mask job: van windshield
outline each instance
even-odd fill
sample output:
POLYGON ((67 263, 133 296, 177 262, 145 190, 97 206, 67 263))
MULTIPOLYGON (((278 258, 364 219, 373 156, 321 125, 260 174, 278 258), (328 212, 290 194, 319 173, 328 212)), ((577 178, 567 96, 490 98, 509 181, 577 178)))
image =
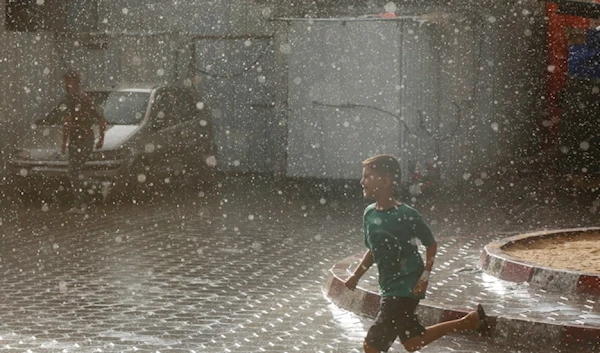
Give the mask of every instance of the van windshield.
MULTIPOLYGON (((140 92, 106 91, 90 91, 86 93, 101 109, 106 120, 109 125, 136 125, 141 123, 147 111, 150 97, 150 93, 140 92)), ((64 122, 65 114, 65 110, 61 103, 55 107, 44 117, 36 121, 36 125, 60 125, 64 122)))
POLYGON ((134 92, 122 92, 111 92, 102 106, 105 118, 110 125, 136 125, 141 123, 147 111, 150 97, 150 93, 134 92))

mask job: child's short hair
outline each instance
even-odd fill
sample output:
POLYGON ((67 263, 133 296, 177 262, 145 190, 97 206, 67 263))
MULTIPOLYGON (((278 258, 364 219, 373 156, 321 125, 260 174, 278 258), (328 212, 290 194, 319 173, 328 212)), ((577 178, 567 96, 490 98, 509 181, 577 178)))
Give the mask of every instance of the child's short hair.
POLYGON ((363 167, 368 167, 372 169, 377 173, 391 178, 393 182, 399 182, 401 177, 401 169, 400 164, 397 158, 392 155, 386 154, 381 154, 370 157, 363 161, 363 167))

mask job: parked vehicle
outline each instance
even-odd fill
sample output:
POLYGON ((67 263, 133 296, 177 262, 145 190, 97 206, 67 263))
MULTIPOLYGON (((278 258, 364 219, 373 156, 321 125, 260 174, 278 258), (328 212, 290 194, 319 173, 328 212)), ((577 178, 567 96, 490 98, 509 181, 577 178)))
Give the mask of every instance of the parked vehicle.
MULTIPOLYGON (((109 182, 119 189, 133 190, 166 183, 175 183, 185 177, 194 176, 197 182, 209 182, 213 178, 216 161, 216 151, 213 136, 211 114, 196 91, 187 88, 171 86, 133 87, 105 90, 90 90, 86 91, 102 110, 108 124, 102 149, 93 151, 83 171, 84 177, 101 182, 109 182)), ((68 174, 68 156, 60 153, 65 109, 59 104, 44 117, 33 124, 31 130, 20 141, 8 163, 8 169, 14 183, 21 190, 42 190, 55 181, 66 181, 68 174)), ((95 133, 98 137, 98 130, 96 126, 95 133)))

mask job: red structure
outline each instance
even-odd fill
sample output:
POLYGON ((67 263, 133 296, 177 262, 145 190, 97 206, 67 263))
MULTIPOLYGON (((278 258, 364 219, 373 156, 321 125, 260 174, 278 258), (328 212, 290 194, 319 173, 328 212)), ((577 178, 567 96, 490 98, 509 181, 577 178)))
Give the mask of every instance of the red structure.
MULTIPOLYGON (((569 49, 568 45, 567 30, 576 28, 587 29, 600 25, 599 20, 591 20, 585 17, 573 16, 567 14, 563 14, 559 9, 559 3, 551 2, 546 2, 546 13, 549 21, 548 26, 547 38, 548 44, 548 66, 547 95, 548 113, 551 123, 549 127, 549 140, 550 148, 556 146, 556 140, 558 136, 558 127, 560 123, 561 111, 558 105, 558 98, 567 78, 568 72, 568 55, 569 49)), ((597 6, 600 7, 600 0, 589 0, 584 2, 590 3, 590 8, 597 6)), ((577 3, 575 0, 570 2, 577 3)), ((569 1, 563 1, 563 4, 569 1)))

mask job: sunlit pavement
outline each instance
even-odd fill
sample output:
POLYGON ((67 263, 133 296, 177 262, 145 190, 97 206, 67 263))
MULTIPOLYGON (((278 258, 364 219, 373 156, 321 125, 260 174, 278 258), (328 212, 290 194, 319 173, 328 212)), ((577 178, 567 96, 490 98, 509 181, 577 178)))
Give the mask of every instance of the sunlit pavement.
MULTIPOLYGON (((551 292, 522 283, 504 281, 483 272, 475 266, 481 250, 486 244, 506 234, 443 237, 439 242, 439 254, 426 299, 420 303, 419 314, 425 323, 430 324, 461 317, 469 311, 475 310, 477 304, 482 304, 486 310, 487 314, 493 317, 491 344, 507 344, 525 348, 537 347, 549 350, 562 347, 562 351, 597 352, 600 347, 600 297, 594 296, 576 295, 572 293, 551 292)), ((378 299, 376 269, 370 269, 356 291, 345 290, 342 282, 360 262, 360 254, 337 262, 325 287, 329 297, 341 307, 366 316, 374 317, 378 299)))
MULTIPOLYGON (((98 205, 84 215, 65 215, 58 206, 3 207, 2 211, 0 261, 2 288, 0 299, 0 351, 19 352, 360 352, 361 342, 370 321, 340 309, 325 298, 322 292, 328 269, 339 260, 363 251, 361 221, 363 202, 358 198, 350 198, 312 188, 295 188, 289 184, 270 187, 243 179, 224 180, 212 193, 189 189, 171 193, 153 202, 140 204, 98 205)), ((517 215, 497 215, 500 211, 462 210, 450 200, 435 201, 417 200, 417 204, 428 219, 439 238, 468 243, 468 235, 475 229, 502 227, 527 228, 543 221, 528 214, 526 226, 517 215)), ((421 352, 518 352, 512 349, 455 336, 441 340, 421 352)), ((558 212, 548 215, 553 226, 559 223, 558 212)), ((565 216, 564 222, 587 222, 565 216)), ((402 352, 401 346, 395 343, 391 352, 402 352)))

